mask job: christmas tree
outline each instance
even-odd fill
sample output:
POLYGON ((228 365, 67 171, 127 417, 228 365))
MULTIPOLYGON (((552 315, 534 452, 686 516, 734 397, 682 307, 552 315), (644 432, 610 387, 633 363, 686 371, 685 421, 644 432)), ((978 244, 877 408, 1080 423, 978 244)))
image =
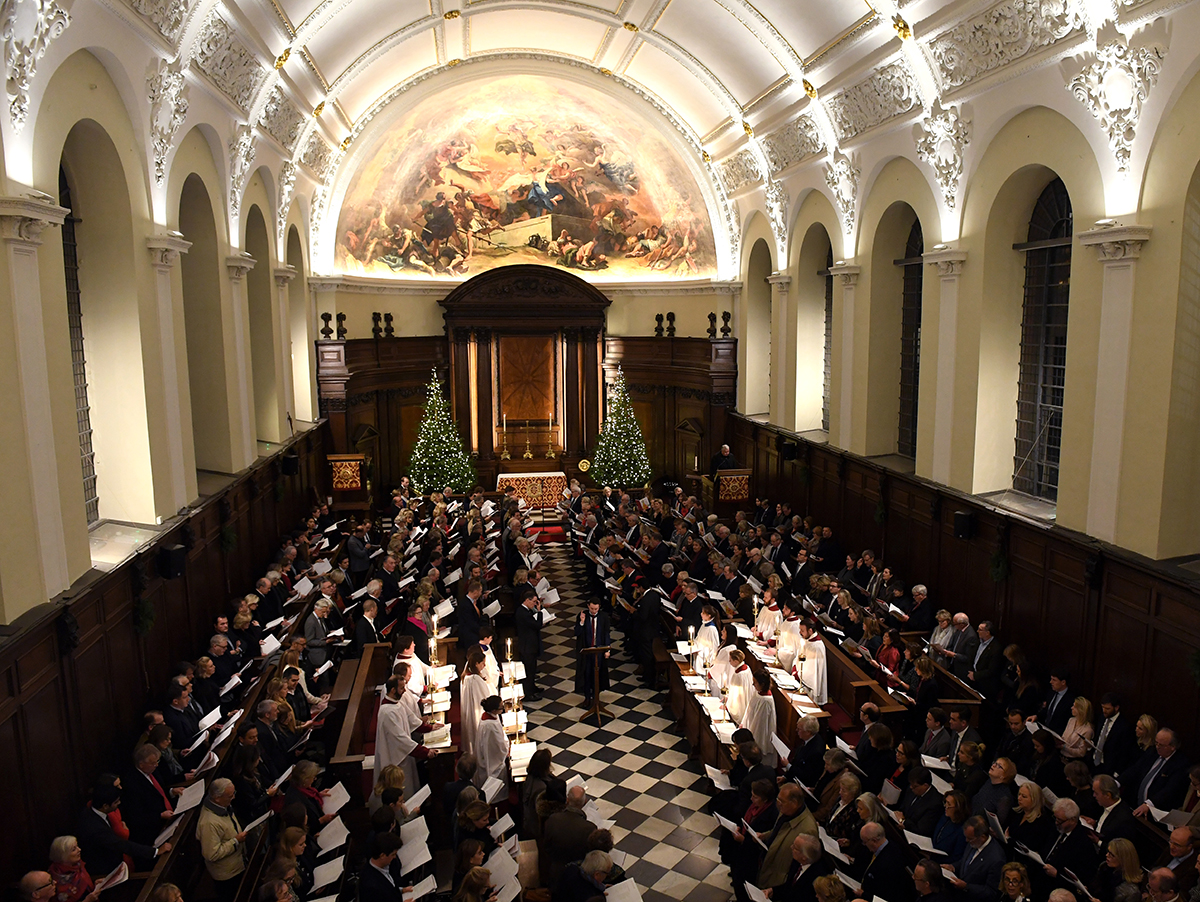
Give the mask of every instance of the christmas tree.
POLYGON ((649 482, 652 472, 643 435, 635 415, 622 371, 618 368, 617 378, 609 393, 606 417, 593 456, 591 475, 599 484, 617 486, 642 486, 649 482))
POLYGON ((425 494, 450 486, 459 492, 466 492, 476 483, 476 473, 464 448, 456 426, 450 417, 449 409, 435 370, 426 389, 426 404, 423 418, 420 424, 417 441, 412 450, 408 470, 411 481, 417 492, 425 494))

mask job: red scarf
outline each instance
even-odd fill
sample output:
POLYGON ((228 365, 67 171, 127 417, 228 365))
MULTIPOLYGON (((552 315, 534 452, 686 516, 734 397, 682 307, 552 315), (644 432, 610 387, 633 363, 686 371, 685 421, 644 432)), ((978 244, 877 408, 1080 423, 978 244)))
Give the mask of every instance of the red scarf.
POLYGON ((310 786, 308 787, 297 787, 302 794, 316 803, 319 809, 323 811, 323 800, 319 792, 310 786))
POLYGON ((95 884, 87 871, 84 862, 74 866, 66 864, 54 863, 50 865, 49 870, 55 885, 55 896, 56 902, 79 902, 93 890, 95 884))
POLYGON ((736 669, 735 673, 740 673, 745 671, 749 669, 747 664, 743 663, 736 669))
POLYGON ((412 617, 410 616, 407 621, 416 625, 421 629, 423 633, 428 633, 428 630, 423 620, 418 617, 412 617))

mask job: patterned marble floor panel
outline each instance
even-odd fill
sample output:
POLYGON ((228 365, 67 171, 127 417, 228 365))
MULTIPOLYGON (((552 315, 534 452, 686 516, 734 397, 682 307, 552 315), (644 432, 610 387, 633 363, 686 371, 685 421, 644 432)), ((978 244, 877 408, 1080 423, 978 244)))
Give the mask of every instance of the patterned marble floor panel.
MULTIPOLYGON (((538 673, 543 700, 529 704, 530 738, 551 749, 557 774, 568 778, 577 772, 585 779, 588 792, 605 818, 615 821, 614 834, 621 864, 642 890, 644 901, 727 902, 732 893, 728 870, 719 860, 715 820, 703 811, 711 787, 701 763, 689 760, 689 742, 674 731, 665 695, 643 687, 634 665, 615 652, 610 663, 610 691, 602 693, 602 700, 615 717, 597 728, 594 720, 581 724, 583 698, 574 691, 575 666, 573 626, 588 597, 584 567, 574 560, 568 545, 546 544, 538 546, 545 559, 543 570, 562 598, 550 608, 558 618, 543 629, 544 651, 538 673)), ((614 628, 613 643, 620 647, 624 637, 614 628)))

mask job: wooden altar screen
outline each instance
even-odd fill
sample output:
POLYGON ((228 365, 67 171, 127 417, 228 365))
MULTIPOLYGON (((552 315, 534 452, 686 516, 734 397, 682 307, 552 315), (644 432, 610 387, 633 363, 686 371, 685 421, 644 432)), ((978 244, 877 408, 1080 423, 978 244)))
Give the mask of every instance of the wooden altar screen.
POLYGON ((595 443, 600 427, 601 338, 609 299, 595 287, 564 270, 533 265, 502 267, 482 274, 457 287, 442 302, 448 336, 453 414, 464 437, 478 452, 477 468, 482 485, 493 485, 497 473, 563 470, 570 477, 579 477, 578 463, 595 443), (506 418, 509 459, 501 460, 506 418))

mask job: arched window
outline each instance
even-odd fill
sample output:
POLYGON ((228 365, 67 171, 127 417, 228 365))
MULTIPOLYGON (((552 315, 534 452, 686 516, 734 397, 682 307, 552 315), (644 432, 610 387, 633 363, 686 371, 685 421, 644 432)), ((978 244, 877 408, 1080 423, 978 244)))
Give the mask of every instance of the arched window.
POLYGON ((828 433, 830 429, 830 413, 832 370, 833 324, 833 303, 834 277, 829 271, 834 264, 831 244, 826 259, 826 267, 823 273, 825 280, 824 343, 822 411, 822 430, 828 433))
MULTIPOLYGON (((62 237, 68 320, 78 437, 82 472, 86 519, 89 526, 99 520, 99 502, 92 436, 86 367, 76 234, 75 226, 80 220, 72 213, 68 214, 62 226, 62 237)), ((74 210, 70 189, 64 169, 59 167, 59 205, 74 210)))
POLYGON ((917 443, 918 399, 920 360, 923 275, 923 238, 920 221, 915 219, 908 237, 904 257, 899 263, 903 266, 900 377, 899 427, 897 437, 897 453, 915 460, 917 443))
POLYGON ((1018 392, 1013 485, 1016 490, 1055 502, 1057 495, 1062 429, 1062 413, 1065 378, 1069 287, 1073 225, 1070 198, 1061 179, 1056 178, 1043 190, 1032 212, 1027 242, 1014 248, 1026 252, 1025 277, 1018 392))

